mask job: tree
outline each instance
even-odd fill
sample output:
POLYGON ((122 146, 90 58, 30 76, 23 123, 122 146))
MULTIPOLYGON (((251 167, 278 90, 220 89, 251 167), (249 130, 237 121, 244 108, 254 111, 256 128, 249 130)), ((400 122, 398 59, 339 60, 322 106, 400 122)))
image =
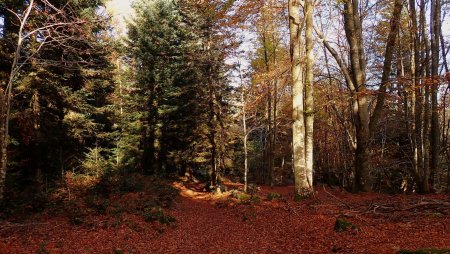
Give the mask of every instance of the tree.
POLYGON ((292 70, 293 94, 293 162, 294 168, 295 188, 296 194, 303 198, 312 195, 313 191, 312 182, 309 181, 306 159, 305 126, 304 94, 303 71, 301 59, 302 59, 302 42, 301 38, 302 24, 300 20, 300 1, 294 0, 289 0, 289 21, 290 35, 292 70))
POLYGON ((211 2, 205 5, 182 1, 159 1, 145 2, 136 3, 137 17, 129 26, 128 45, 137 71, 136 86, 142 95, 140 100, 145 102, 144 107, 140 109, 143 117, 141 121, 143 125, 142 156, 144 171, 152 174, 156 173, 164 175, 175 173, 191 174, 194 168, 201 172, 208 170, 212 186, 216 185, 219 171, 223 171, 225 166, 224 160, 227 142, 226 123, 227 105, 226 101, 227 89, 224 79, 224 70, 223 63, 224 57, 223 38, 218 32, 220 19, 214 16, 218 3, 211 2))
MULTIPOLYGON (((440 159, 441 140, 440 139, 440 128, 438 106, 438 93, 440 80, 439 75, 440 44, 441 32, 441 0, 432 0, 431 3, 430 33, 431 41, 431 79, 432 83, 431 90, 431 131, 430 135, 431 155, 431 160, 430 164, 431 176, 434 176, 438 170, 440 159)), ((429 193, 429 189, 425 189, 424 191, 429 193)))
MULTIPOLYGON (((21 174, 38 182, 42 183, 42 170, 46 169, 54 174, 54 165, 59 164, 56 168, 64 171, 65 158, 62 145, 67 141, 62 133, 71 131, 70 126, 63 126, 83 119, 81 114, 75 114, 75 108, 80 107, 89 111, 92 119, 84 119, 87 124, 83 126, 77 125, 78 130, 71 130, 83 133, 80 128, 96 130, 96 124, 94 118, 98 120, 100 116, 91 110, 104 102, 106 88, 98 89, 103 79, 101 71, 107 69, 104 62, 105 48, 100 49, 98 39, 103 28, 105 22, 99 18, 94 8, 98 3, 81 3, 75 4, 59 3, 43 0, 41 1, 26 1, 5 6, 4 9, 13 15, 5 16, 8 24, 19 24, 17 28, 11 26, 3 32, 7 34, 1 39, 11 43, 15 39, 14 49, 9 60, 10 73, 6 78, 5 87, 2 101, 4 110, 1 120, 1 158, 1 190, 3 195, 6 172, 13 169, 20 170, 21 174), (13 142, 15 147, 14 155, 26 162, 14 167, 9 167, 8 147, 13 142), (76 105, 73 100, 71 105, 73 110, 65 111, 64 102, 70 99, 80 99, 76 105), (87 82, 70 83, 76 78, 81 79, 82 75, 87 82), (45 167, 41 164, 47 157, 52 159, 45 167), (95 101, 90 100, 89 95, 95 96, 95 101), (88 82, 91 90, 85 89, 88 82), (61 83, 72 85, 71 87, 66 87, 61 83), (59 142, 51 143, 60 137, 59 142), (70 95, 64 98, 61 94, 70 95), (55 79, 55 74, 61 75, 55 79), (99 36, 94 38, 94 33, 99 36)), ((74 156, 74 152, 70 152, 70 157, 74 156)), ((84 150, 78 153, 84 154, 84 150)), ((3 52, 9 50, 5 48, 3 52)))
POLYGON ((390 30, 385 47, 383 70, 383 74, 378 91, 378 95, 374 112, 371 117, 369 108, 370 92, 367 86, 366 59, 363 41, 363 35, 362 20, 359 12, 360 8, 360 4, 358 0, 349 0, 343 2, 342 16, 344 21, 345 33, 349 49, 348 55, 350 66, 346 66, 344 61, 326 40, 320 32, 316 29, 325 46, 335 59, 339 66, 345 78, 347 86, 352 96, 352 106, 356 136, 355 163, 355 191, 372 191, 372 180, 370 175, 369 156, 369 141, 378 121, 384 104, 386 89, 389 83, 389 78, 397 35, 399 18, 403 7, 403 1, 399 0, 395 1, 391 22, 390 30))
POLYGON ((305 75, 305 144, 306 174, 310 188, 312 190, 313 182, 314 158, 313 156, 314 150, 314 116, 315 112, 314 105, 314 49, 313 26, 314 0, 305 0, 304 12, 305 14, 305 42, 306 52, 305 75))

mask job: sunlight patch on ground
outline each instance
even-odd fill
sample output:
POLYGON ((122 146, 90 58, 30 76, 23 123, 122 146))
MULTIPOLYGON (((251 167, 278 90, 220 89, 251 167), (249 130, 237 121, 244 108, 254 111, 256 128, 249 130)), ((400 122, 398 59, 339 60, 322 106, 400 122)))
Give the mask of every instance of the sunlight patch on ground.
POLYGON ((193 187, 194 186, 188 187, 186 186, 181 183, 175 181, 172 185, 175 189, 179 190, 181 196, 184 197, 199 200, 203 200, 214 201, 229 197, 230 193, 218 194, 214 194, 209 192, 205 192, 200 188, 201 186, 200 185, 193 187))

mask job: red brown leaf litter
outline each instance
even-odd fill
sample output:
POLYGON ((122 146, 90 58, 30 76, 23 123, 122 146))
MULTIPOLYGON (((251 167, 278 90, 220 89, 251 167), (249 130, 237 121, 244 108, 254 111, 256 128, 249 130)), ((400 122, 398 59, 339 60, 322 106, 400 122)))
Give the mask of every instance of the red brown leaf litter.
MULTIPOLYGON (((166 209, 166 212, 177 219, 173 225, 161 225, 157 222, 146 222, 142 217, 125 211, 116 215, 88 215, 83 225, 73 225, 67 217, 36 215, 32 218, 18 223, 3 221, 0 226, 0 253, 250 253, 395 253, 400 250, 414 250, 427 248, 450 249, 450 236, 449 197, 442 195, 412 195, 352 194, 333 188, 316 187, 316 194, 314 198, 297 202, 293 201, 293 187, 264 187, 256 194, 260 197, 242 201, 232 198, 230 194, 214 195, 202 191, 202 185, 174 183, 180 194, 171 208, 166 209), (344 218, 358 227, 337 233, 334 229, 336 218, 344 218), (282 197, 270 201, 266 198, 269 193, 279 193, 282 197)), ((139 198, 139 195, 131 194, 124 196, 128 199, 139 198)))

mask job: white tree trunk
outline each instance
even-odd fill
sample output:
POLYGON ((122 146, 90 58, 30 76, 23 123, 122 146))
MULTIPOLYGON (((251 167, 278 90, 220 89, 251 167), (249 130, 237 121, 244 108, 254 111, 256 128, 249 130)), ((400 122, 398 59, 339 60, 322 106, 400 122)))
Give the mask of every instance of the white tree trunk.
POLYGON ((314 55, 313 48, 314 50, 313 29, 313 0, 305 0, 305 23, 306 27, 305 33, 306 45, 306 50, 305 91, 305 122, 306 144, 305 157, 306 155, 306 173, 309 186, 311 193, 313 190, 313 175, 314 159, 313 155, 314 145, 313 138, 314 140, 314 135, 313 131, 314 127, 314 79, 313 71, 314 63, 314 55))
POLYGON ((300 10, 300 0, 289 0, 288 4, 289 8, 289 24, 290 34, 291 56, 291 60, 292 64, 291 69, 292 73, 293 95, 293 165, 294 169, 295 191, 299 197, 305 197, 311 195, 311 190, 306 171, 305 144, 305 130, 304 107, 304 99, 303 95, 304 91, 303 74, 301 58, 301 33, 300 10))

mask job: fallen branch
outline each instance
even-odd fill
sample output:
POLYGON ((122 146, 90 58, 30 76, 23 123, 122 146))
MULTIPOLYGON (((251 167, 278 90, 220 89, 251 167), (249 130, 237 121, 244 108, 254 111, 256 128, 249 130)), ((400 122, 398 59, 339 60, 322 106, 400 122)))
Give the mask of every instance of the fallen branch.
POLYGON ((446 208, 450 209, 450 203, 448 202, 420 202, 420 203, 410 206, 406 208, 402 209, 402 211, 407 211, 412 210, 418 208, 430 206, 439 206, 435 208, 446 208))
POLYGON ((431 201, 422 201, 420 202, 403 208, 399 207, 395 207, 395 204, 377 204, 373 203, 369 205, 368 209, 364 212, 361 212, 365 214, 370 213, 379 214, 396 212, 400 212, 409 211, 421 208, 428 209, 438 210, 441 213, 445 213, 440 210, 450 210, 450 203, 448 202, 436 201, 429 202, 431 201))

